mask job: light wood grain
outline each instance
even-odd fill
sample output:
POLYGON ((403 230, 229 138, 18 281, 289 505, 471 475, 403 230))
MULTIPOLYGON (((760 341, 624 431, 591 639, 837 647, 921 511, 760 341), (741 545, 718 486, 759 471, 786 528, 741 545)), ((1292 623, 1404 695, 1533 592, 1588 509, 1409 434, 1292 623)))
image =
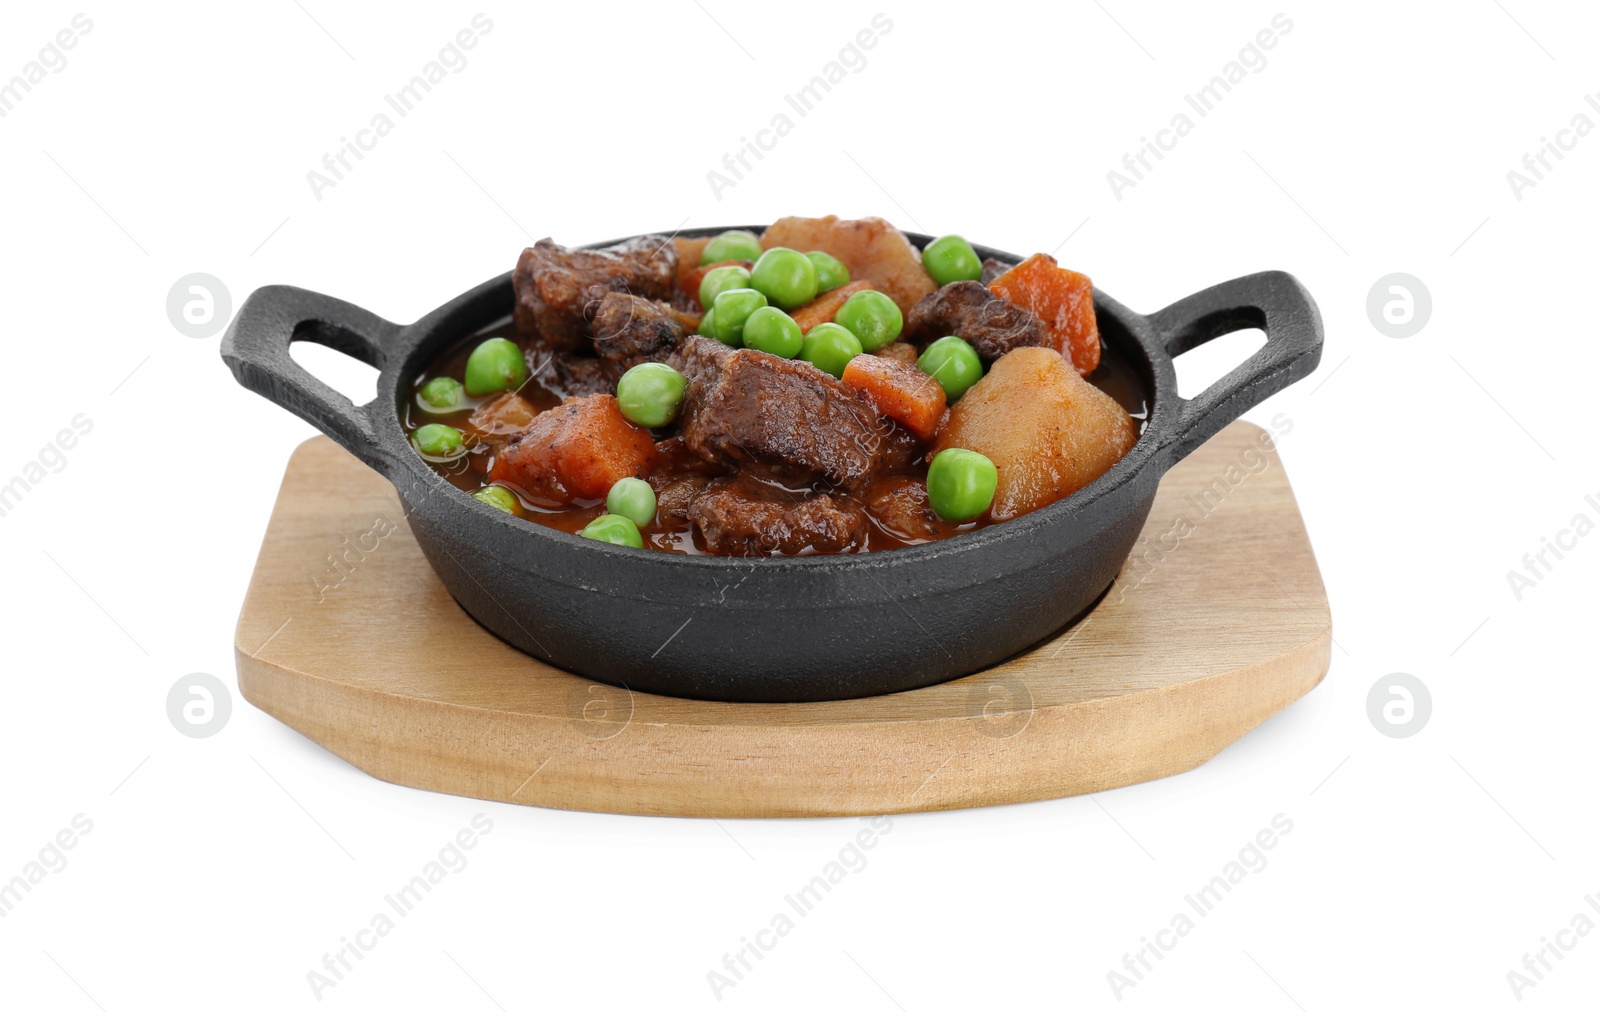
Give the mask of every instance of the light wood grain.
POLYGON ((402 506, 386 481, 321 436, 298 447, 289 465, 237 626, 239 689, 250 702, 376 777, 398 784, 486 799, 579 810, 697 816, 827 816, 959 808, 1051 798, 1111 788, 1190 770, 1314 687, 1327 671, 1331 638, 1327 597, 1287 479, 1263 430, 1237 422, 1168 473, 1133 558, 1091 614, 1055 638, 989 671, 938 686, 876 698, 816 704, 721 704, 634 693, 561 672, 504 645, 465 614, 436 579, 404 523, 402 506))

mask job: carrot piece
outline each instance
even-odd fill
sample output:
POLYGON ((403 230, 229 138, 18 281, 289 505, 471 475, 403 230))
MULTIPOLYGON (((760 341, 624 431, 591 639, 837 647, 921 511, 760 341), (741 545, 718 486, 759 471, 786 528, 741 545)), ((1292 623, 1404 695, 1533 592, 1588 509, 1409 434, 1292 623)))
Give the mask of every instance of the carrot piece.
POLYGON ((1088 376, 1099 364, 1101 349, 1093 301, 1093 285, 1087 276, 1058 266, 1054 258, 1047 254, 1035 254, 989 283, 990 290, 1013 304, 1032 312, 1041 319, 1052 338, 1056 350, 1069 358, 1080 375, 1088 376))
POLYGON ((865 280, 857 280, 838 287, 818 296, 811 301, 795 309, 791 316, 801 326, 802 333, 806 333, 815 326, 825 322, 832 322, 837 312, 850 296, 860 291, 873 289, 872 282, 865 280))
POLYGON ((649 473, 655 458, 655 445, 649 433, 631 424, 621 413, 614 395, 598 394, 572 399, 536 416, 529 425, 498 454, 490 471, 490 481, 508 484, 532 499, 564 505, 577 499, 603 499, 615 482, 625 477, 643 477, 649 473))
POLYGON ((939 382, 916 367, 892 358, 875 355, 857 355, 846 365, 841 381, 846 385, 864 392, 881 414, 901 424, 920 439, 927 440, 933 437, 945 413, 946 395, 939 382))

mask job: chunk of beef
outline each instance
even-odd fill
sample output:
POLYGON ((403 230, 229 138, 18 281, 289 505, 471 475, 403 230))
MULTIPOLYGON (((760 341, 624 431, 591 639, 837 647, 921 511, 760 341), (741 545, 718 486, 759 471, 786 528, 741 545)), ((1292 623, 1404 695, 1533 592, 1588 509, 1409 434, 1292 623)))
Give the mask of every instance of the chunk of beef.
POLYGON ((631 294, 612 292, 604 296, 591 324, 595 353, 600 359, 619 365, 623 370, 641 362, 659 361, 684 338, 686 331, 678 313, 666 304, 631 294))
POLYGON ((577 350, 585 347, 591 323, 607 292, 625 292, 651 299, 670 300, 675 295, 678 263, 676 246, 662 236, 644 236, 601 250, 568 250, 547 238, 524 250, 512 275, 515 297, 514 320, 519 336, 526 341, 540 340, 555 350, 577 350))
POLYGON ((687 522, 689 506, 713 479, 730 474, 729 469, 723 465, 706 460, 686 447, 681 437, 674 436, 657 442, 655 464, 651 476, 647 479, 657 495, 657 516, 663 522, 687 522))
POLYGON ((681 436, 673 436, 656 442, 656 462, 653 474, 660 475, 691 473, 712 477, 721 477, 731 473, 731 469, 724 464, 707 460, 695 453, 686 446, 681 436))
POLYGON ((537 377, 551 391, 564 398, 586 397, 595 394, 612 394, 623 370, 613 362, 574 352, 554 352, 549 355, 546 370, 537 377))
POLYGON ((714 382, 725 368, 734 349, 715 340, 696 335, 686 338, 669 358, 669 362, 685 376, 690 390, 714 382))
POLYGON ((979 282, 987 287, 991 282, 1011 269, 1011 265, 1003 263, 992 257, 988 257, 982 263, 982 271, 979 282))
POLYGON ((991 363, 1012 349, 1025 346, 1050 346, 1052 342, 1043 322, 1032 313, 1000 297, 977 281, 958 281, 944 286, 919 300, 907 317, 905 329, 909 338, 920 346, 947 335, 958 335, 971 343, 985 363, 991 363))
POLYGON ((859 504, 847 497, 798 493, 745 476, 714 480, 690 505, 687 516, 712 554, 744 556, 776 554, 791 555, 813 552, 842 552, 865 546, 869 523, 859 504))
POLYGON ((887 425, 866 400, 813 365, 747 349, 731 351, 708 339, 694 335, 685 341, 673 360, 690 381, 679 421, 681 437, 689 448, 706 459, 740 465, 767 464, 800 480, 819 478, 848 488, 859 486, 880 468, 888 434, 887 425))
POLYGON ((625 477, 642 477, 651 471, 655 458, 655 445, 648 432, 625 420, 613 396, 601 394, 568 401, 536 416, 497 456, 489 474, 490 480, 510 486, 534 501, 562 505, 578 500, 603 498, 615 482, 625 477))
POLYGON ((927 452, 927 444, 900 424, 890 421, 888 425, 888 436, 884 444, 884 451, 879 474, 891 474, 912 470, 914 466, 922 460, 927 452))
POLYGON ((922 480, 907 476, 879 478, 870 484, 863 495, 867 511, 883 529, 898 538, 910 541, 930 540, 952 529, 952 525, 940 519, 930 506, 926 485, 922 480))
POLYGON ((690 507, 697 497, 703 492, 713 479, 703 474, 688 472, 655 474, 647 480, 656 494, 658 520, 682 522, 688 519, 690 507))

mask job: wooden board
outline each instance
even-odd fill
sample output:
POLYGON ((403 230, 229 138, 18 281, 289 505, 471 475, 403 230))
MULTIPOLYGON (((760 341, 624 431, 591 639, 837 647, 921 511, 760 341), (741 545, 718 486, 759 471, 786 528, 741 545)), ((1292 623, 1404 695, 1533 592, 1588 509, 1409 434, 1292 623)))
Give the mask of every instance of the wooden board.
POLYGON ((986 672, 934 687, 881 697, 819 704, 721 704, 634 693, 562 672, 516 651, 480 628, 449 596, 410 537, 397 496, 386 481, 321 436, 298 447, 290 462, 237 627, 239 687, 247 700, 372 775, 397 784, 486 799, 579 810, 710 817, 855 815, 1005 804, 1103 790, 1190 770, 1317 685, 1330 664, 1330 618, 1324 588, 1286 476, 1263 429, 1236 422, 1165 477, 1139 546, 1110 591, 1087 617, 1044 644, 986 672))

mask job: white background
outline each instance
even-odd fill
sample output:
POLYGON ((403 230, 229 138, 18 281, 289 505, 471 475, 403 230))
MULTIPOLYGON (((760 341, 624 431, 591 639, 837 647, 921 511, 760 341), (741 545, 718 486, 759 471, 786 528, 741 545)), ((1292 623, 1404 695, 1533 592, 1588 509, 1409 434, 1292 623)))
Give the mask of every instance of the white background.
MULTIPOLYGON (((1600 85, 1593 6, 1522 0, 1439 5, 1102 4, 897 6, 696 2, 482 7, 493 23, 467 61, 319 201, 305 176, 473 19, 474 5, 268 2, 84 9, 94 27, 0 123, 7 408, 0 483, 11 479, 78 413, 94 428, 0 524, 6 590, 0 881, 18 873, 79 812, 94 828, 0 923, 0 1004, 13 1008, 295 1008, 319 1005, 305 976, 480 811, 495 826, 456 874, 319 1003, 343 1008, 954 1008, 959 1007, 1508 1008, 1519 1003, 1506 975, 1600 894, 1594 625, 1600 537, 1588 537, 1519 602, 1505 578, 1600 493, 1595 464, 1595 237, 1600 134, 1588 136, 1518 201, 1505 174, 1573 119, 1600 85), (164 699, 180 675, 210 671, 233 687, 232 628, 286 458, 311 428, 233 384, 211 339, 181 336, 164 310, 174 280, 199 270, 223 279, 236 305, 259 284, 297 283, 404 322, 510 265, 534 237, 579 243, 638 232, 828 213, 872 214, 1024 253, 1050 249, 1131 307, 1147 311, 1227 277, 1275 267, 1296 273, 1319 300, 1328 330, 1322 369, 1251 416, 1293 418, 1281 446, 1330 590, 1337 644, 1326 683, 1195 773, 1088 798, 895 819, 869 860, 719 1003, 706 976, 848 842, 863 822, 642 819, 503 806, 391 787, 360 773, 238 699, 222 733, 192 741, 169 725, 164 699), (1254 874, 1120 1002, 1106 977, 1279 812, 1295 827, 1254 874), (1281 11, 1294 22, 1267 60, 1119 201, 1105 177, 1281 11), (705 177, 881 11, 893 22, 867 59, 720 201, 705 177), (1381 736, 1365 715, 1368 689, 1397 670, 1422 678, 1434 701, 1430 723, 1405 740, 1381 736), (1368 288, 1399 270, 1431 290, 1433 317, 1415 337, 1387 338, 1368 320, 1368 288)), ((0 80, 20 71, 80 9, 51 2, 6 7, 0 80)), ((1520 1003, 1571 1009, 1600 990, 1600 937, 1588 935, 1520 1003)), ((316 368, 370 397, 371 378, 327 355, 316 368)), ((1193 353, 1212 377, 1249 348, 1193 353)))

